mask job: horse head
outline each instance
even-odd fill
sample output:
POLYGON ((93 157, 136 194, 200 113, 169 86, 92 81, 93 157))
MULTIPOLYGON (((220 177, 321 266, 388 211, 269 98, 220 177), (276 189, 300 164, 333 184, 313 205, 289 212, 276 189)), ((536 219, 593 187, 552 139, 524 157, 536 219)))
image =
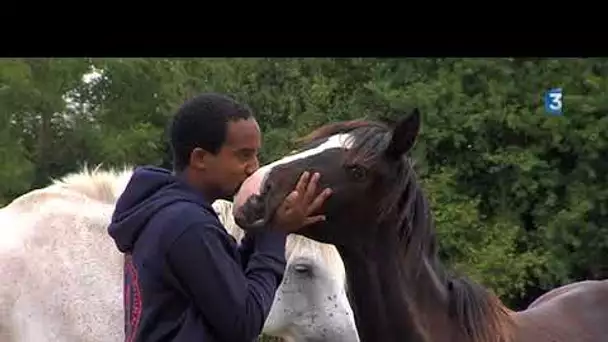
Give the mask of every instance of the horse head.
POLYGON ((235 197, 234 215, 238 224, 245 230, 265 226, 280 203, 293 188, 304 171, 319 172, 321 176, 319 183, 320 189, 327 187, 332 188, 332 194, 321 210, 328 220, 305 227, 298 233, 315 240, 336 245, 365 245, 372 236, 377 233, 373 228, 378 227, 378 220, 397 213, 395 209, 408 182, 408 178, 402 175, 411 173, 409 159, 404 157, 414 145, 420 129, 420 114, 415 109, 412 114, 402 119, 393 127, 377 122, 359 120, 340 122, 323 126, 302 139, 304 146, 292 154, 260 168, 246 180, 235 197))
MULTIPOLYGON (((346 277, 344 264, 337 250, 333 245, 321 243, 299 235, 290 234, 287 239, 286 248, 287 265, 282 281, 276 292, 270 312, 265 322, 263 330, 264 334, 281 338, 287 341, 335 341, 354 342, 359 341, 352 311, 346 292, 346 277)), ((232 213, 232 203, 224 200, 217 200, 212 204, 220 219, 230 234, 239 242, 244 236, 244 232, 235 222, 232 213)))

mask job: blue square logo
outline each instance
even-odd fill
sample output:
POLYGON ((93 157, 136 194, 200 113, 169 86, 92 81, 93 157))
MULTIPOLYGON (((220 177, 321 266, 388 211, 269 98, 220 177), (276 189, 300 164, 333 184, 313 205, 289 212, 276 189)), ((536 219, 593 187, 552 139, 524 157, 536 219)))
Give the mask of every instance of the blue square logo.
POLYGON ((563 111, 563 105, 562 100, 563 94, 561 88, 554 88, 547 91, 544 96, 545 108, 546 113, 552 115, 561 115, 563 111))

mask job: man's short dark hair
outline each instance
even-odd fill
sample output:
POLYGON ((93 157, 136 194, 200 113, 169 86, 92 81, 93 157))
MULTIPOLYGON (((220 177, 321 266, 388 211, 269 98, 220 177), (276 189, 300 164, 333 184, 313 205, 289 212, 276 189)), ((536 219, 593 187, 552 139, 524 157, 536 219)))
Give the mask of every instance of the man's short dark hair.
POLYGON ((186 101, 175 113, 170 129, 170 141, 173 157, 173 166, 178 171, 182 171, 189 163, 190 155, 194 148, 198 147, 215 154, 219 152, 226 139, 228 122, 251 118, 253 114, 250 108, 225 95, 214 93, 203 93, 186 101))

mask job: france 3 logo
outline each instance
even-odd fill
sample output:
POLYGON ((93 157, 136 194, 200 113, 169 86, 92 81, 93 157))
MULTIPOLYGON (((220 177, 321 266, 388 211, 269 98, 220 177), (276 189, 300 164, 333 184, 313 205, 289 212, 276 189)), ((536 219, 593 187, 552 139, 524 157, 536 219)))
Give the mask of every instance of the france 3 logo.
POLYGON ((544 98, 545 110, 547 114, 552 115, 562 115, 563 111, 563 102, 562 104, 563 95, 562 88, 553 88, 548 90, 545 94, 544 98))

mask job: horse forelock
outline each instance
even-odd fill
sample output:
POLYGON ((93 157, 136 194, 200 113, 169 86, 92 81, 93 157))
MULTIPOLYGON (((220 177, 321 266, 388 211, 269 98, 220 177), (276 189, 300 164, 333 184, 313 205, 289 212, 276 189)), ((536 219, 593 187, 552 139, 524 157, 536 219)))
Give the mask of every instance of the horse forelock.
MULTIPOLYGON (((384 152, 390 143, 392 136, 392 131, 391 126, 379 121, 362 120, 352 120, 328 124, 320 127, 309 134, 296 140, 305 148, 311 146, 318 148, 315 143, 321 142, 325 139, 331 139, 337 136, 347 136, 342 146, 347 150, 342 161, 343 164, 355 164, 369 168, 373 168, 375 163, 381 160, 384 156, 384 152)), ((300 151, 296 150, 292 154, 293 156, 300 151)), ((325 143, 324 145, 334 145, 325 143)))
POLYGON ((303 145, 308 144, 317 140, 327 138, 333 135, 347 133, 351 132, 359 128, 377 127, 378 128, 387 129, 388 127, 381 123, 367 120, 352 120, 348 121, 341 121, 324 125, 314 130, 310 133, 295 140, 297 143, 303 145))

